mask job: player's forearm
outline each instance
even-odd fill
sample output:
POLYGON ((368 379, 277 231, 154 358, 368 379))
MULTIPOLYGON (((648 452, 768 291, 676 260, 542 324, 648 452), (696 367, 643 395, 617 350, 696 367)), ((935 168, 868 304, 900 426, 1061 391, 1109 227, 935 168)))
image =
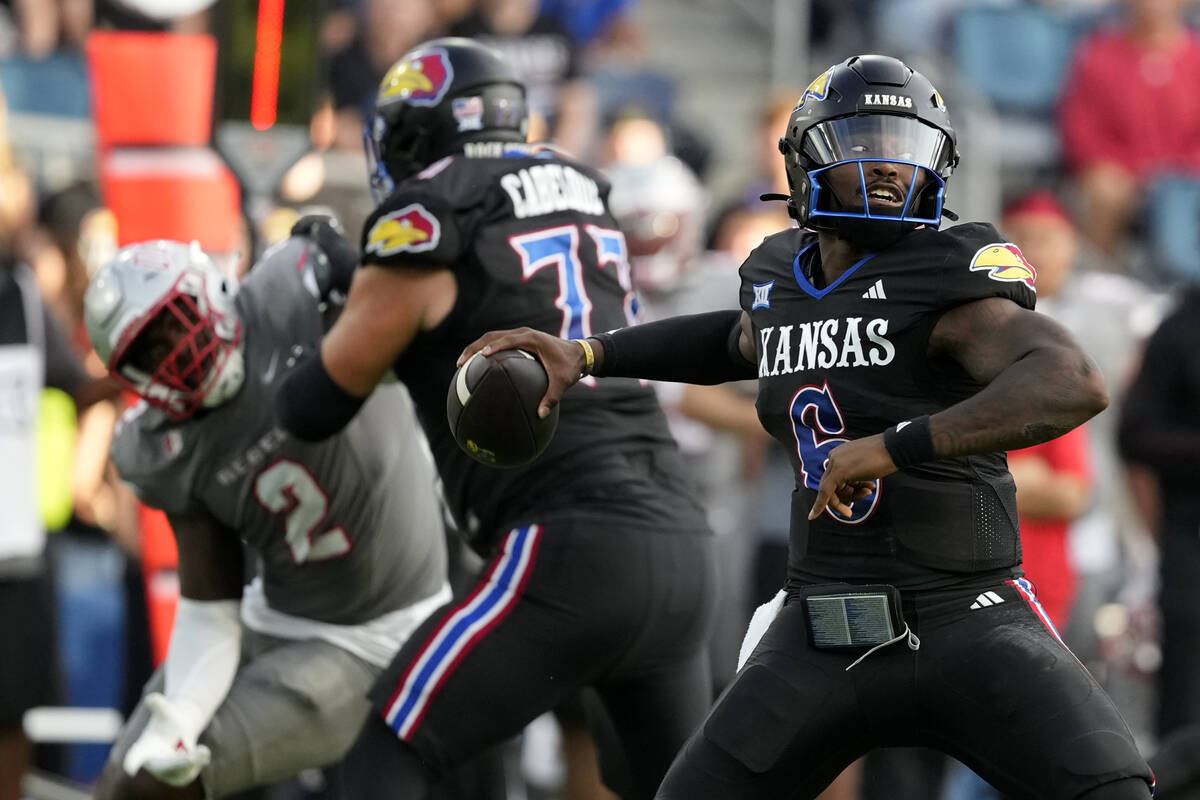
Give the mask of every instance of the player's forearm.
POLYGON ((236 600, 201 601, 182 596, 178 605, 172 637, 164 667, 164 694, 183 714, 196 735, 205 728, 231 688, 240 658, 241 630, 239 616, 240 602, 236 600))
POLYGON ((935 458, 948 458, 981 453, 1021 449, 1055 439, 1107 408, 1108 394, 1098 369, 1082 351, 1065 347, 1046 347, 1032 351, 1006 368, 978 393, 932 416, 930 426, 935 458))
POLYGON ((744 358, 738 350, 741 312, 731 310, 675 317, 625 328, 591 337, 596 361, 589 374, 708 385, 756 377, 755 366, 744 358))

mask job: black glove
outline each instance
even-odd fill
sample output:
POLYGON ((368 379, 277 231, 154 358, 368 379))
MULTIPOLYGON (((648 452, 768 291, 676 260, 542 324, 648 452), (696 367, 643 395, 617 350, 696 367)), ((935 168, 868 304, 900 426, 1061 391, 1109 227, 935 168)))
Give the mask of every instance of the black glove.
POLYGON ((316 244, 330 261, 328 287, 339 290, 344 293, 348 292, 353 273, 359 264, 359 252, 345 237, 345 232, 340 222, 333 216, 322 214, 311 214, 301 217, 291 228, 291 236, 302 236, 308 238, 316 244))

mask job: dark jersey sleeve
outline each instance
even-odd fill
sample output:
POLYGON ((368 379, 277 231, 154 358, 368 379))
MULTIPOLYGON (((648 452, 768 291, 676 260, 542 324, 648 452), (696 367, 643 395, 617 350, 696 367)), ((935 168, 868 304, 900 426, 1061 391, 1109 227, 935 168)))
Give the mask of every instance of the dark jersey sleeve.
POLYGON ((1036 268, 1029 263, 1016 245, 1006 239, 994 226, 984 223, 968 223, 952 227, 939 234, 947 239, 947 255, 938 278, 939 304, 946 308, 989 297, 1005 297, 1028 309, 1033 309, 1036 301, 1036 268))
POLYGON ((364 225, 361 243, 363 263, 390 266, 448 266, 458 261, 466 247, 460 209, 440 190, 441 184, 429 180, 407 181, 370 215, 364 225))

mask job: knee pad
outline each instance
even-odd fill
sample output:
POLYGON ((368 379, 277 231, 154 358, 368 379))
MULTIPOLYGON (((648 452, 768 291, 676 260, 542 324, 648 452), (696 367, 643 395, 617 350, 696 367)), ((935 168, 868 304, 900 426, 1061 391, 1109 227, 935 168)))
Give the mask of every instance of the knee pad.
POLYGON ((1152 796, 1150 787, 1143 778, 1131 777, 1103 784, 1076 796, 1076 800, 1149 800, 1152 796))

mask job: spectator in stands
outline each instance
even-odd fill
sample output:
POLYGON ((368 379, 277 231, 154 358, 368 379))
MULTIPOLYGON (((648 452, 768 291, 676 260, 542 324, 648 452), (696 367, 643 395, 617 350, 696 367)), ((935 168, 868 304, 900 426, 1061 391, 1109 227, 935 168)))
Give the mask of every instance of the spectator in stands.
POLYGON ((557 18, 541 12, 538 0, 479 0, 476 10, 450 28, 453 35, 470 37, 500 52, 515 68, 527 87, 526 99, 530 110, 531 141, 548 139, 571 154, 586 159, 593 142, 596 125, 596 100, 590 88, 582 78, 579 48, 557 18))
MULTIPOLYGON (((1142 579, 1136 544, 1144 534, 1133 518, 1133 509, 1115 451, 1113 421, 1118 414, 1103 414, 1058 439, 1009 454, 1009 467, 1016 481, 1024 564, 1044 609, 1076 654, 1086 664, 1098 657, 1092 621, 1099 604, 1111 600, 1120 582, 1125 584, 1125 601, 1138 602, 1142 579)), ((1124 276, 1080 268, 1083 244, 1068 211, 1051 190, 1036 189, 1012 202, 1002 214, 1001 227, 1037 270, 1038 311, 1049 315, 1073 332, 1099 366, 1118 399, 1138 343, 1147 334, 1145 318, 1155 318, 1156 299, 1144 286, 1124 276)), ((997 800, 1001 796, 961 765, 952 765, 945 800, 997 800)))
POLYGON ((37 502, 35 432, 42 386, 55 387, 71 395, 80 409, 116 394, 116 384, 107 379, 91 381, 71 349, 69 341, 40 297, 29 268, 17 262, 11 248, 11 230, 0 232, 0 359, 0 503, 5 512, 0 520, 0 630, 5 631, 0 638, 0 800, 16 800, 21 797, 20 782, 30 763, 30 749, 22 730, 23 712, 34 706, 54 703, 58 690, 53 591, 44 556, 45 538, 37 502))
POLYGON ((361 151, 364 119, 372 112, 379 84, 388 68, 417 43, 427 38, 437 22, 432 0, 361 0, 358 34, 351 43, 334 54, 330 63, 329 82, 336 119, 335 147, 348 150, 361 151))
POLYGON ((1124 0, 1126 13, 1118 25, 1093 33, 1080 47, 1067 74, 1059 118, 1065 163, 1081 194, 1081 225, 1084 234, 1106 255, 1120 259, 1145 183, 1159 173, 1200 173, 1200 36, 1186 25, 1183 6, 1191 0, 1124 0))
POLYGON ((1195 487, 1196 476, 1200 474, 1200 354, 1195 345, 1200 332, 1200 285, 1194 284, 1182 290, 1177 305, 1148 340, 1139 371, 1129 387, 1119 425, 1119 448, 1125 460, 1149 469, 1157 483, 1158 510, 1150 522, 1158 536, 1160 573, 1159 605, 1162 629, 1162 662, 1159 674, 1158 734, 1165 737, 1189 725, 1200 723, 1200 603, 1194 590, 1200 577, 1200 499, 1195 487))
POLYGON ((784 130, 802 92, 789 88, 775 90, 765 101, 759 116, 757 132, 757 162, 754 166, 754 174, 750 175, 744 189, 732 204, 755 208, 761 205, 760 195, 771 193, 788 193, 788 186, 784 160, 779 157, 779 147, 780 131, 784 130))
POLYGON ((1127 382, 1140 345, 1159 319, 1163 298, 1128 276, 1093 268, 1095 260, 1065 207, 1051 191, 1034 190, 1007 206, 1000 224, 1037 270, 1038 311, 1047 314, 1070 330, 1097 364, 1113 392, 1112 411, 1088 422, 1094 482, 1093 502, 1069 528, 1070 561, 1078 571, 1076 606, 1078 613, 1054 622, 1066 627, 1065 638, 1085 664, 1098 656, 1092 619, 1095 610, 1123 586, 1126 603, 1145 602, 1150 566, 1142 555, 1147 551, 1146 533, 1135 512, 1115 445, 1115 420, 1119 414, 1121 389, 1127 382))
POLYGON ((61 47, 82 51, 85 39, 93 24, 93 3, 88 0, 9 0, 5 5, 9 6, 18 28, 20 49, 23 54, 34 59, 44 58, 61 47))
POLYGON ((635 0, 542 0, 542 11, 556 18, 571 36, 574 42, 583 50, 584 58, 589 64, 610 61, 622 57, 637 59, 645 52, 645 43, 640 29, 633 17, 633 9, 636 5, 635 0))

